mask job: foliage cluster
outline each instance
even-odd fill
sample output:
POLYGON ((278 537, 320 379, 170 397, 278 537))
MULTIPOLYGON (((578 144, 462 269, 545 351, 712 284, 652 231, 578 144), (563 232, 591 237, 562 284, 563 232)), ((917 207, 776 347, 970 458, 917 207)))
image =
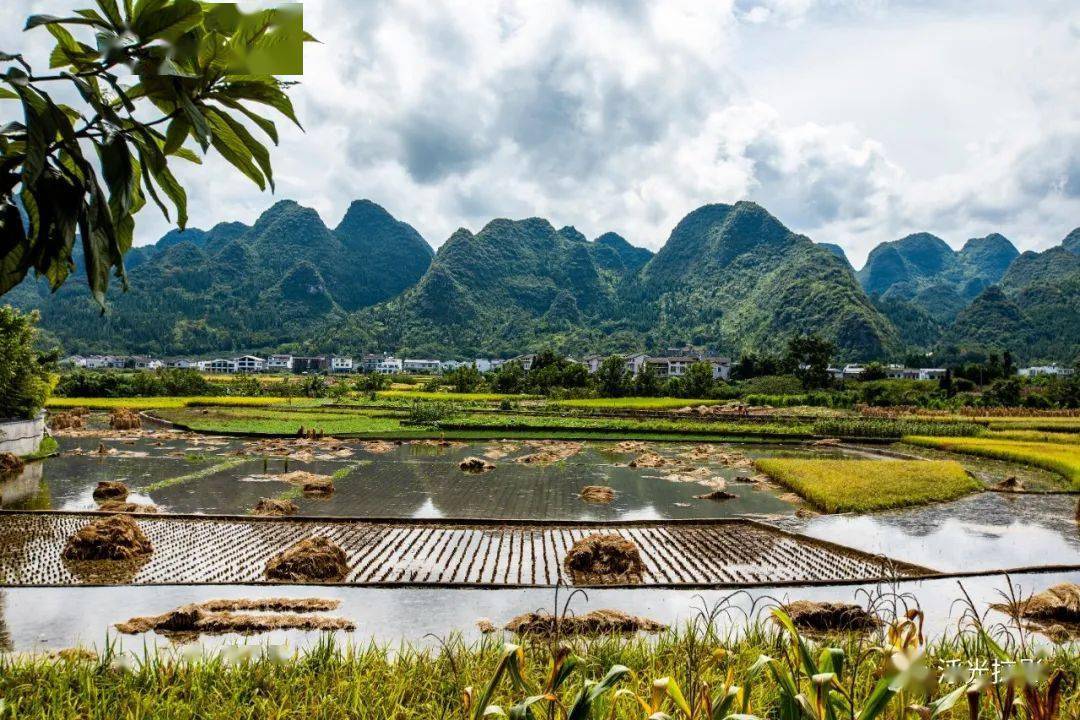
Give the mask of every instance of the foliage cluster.
POLYGON ((35 416, 45 404, 55 383, 55 357, 41 357, 36 348, 36 313, 26 314, 18 312, 8 305, 0 306, 0 419, 29 419, 35 416))

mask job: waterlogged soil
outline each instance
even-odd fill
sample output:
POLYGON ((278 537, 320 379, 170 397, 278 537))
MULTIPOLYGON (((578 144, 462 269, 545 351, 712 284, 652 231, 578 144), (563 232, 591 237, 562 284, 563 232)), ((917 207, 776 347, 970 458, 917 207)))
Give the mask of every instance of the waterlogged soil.
POLYGON ((945 572, 989 570, 1054 565, 1080 565, 1080 526, 1076 521, 1077 496, 985 492, 971 495, 951 502, 865 515, 825 515, 809 518, 787 517, 777 519, 777 523, 787 529, 899 560, 911 562, 945 572))
POLYGON ((784 447, 643 443, 533 443, 522 441, 437 444, 433 442, 377 443, 350 442, 334 450, 302 448, 288 457, 261 454, 269 449, 251 442, 221 438, 96 436, 61 437, 61 454, 36 465, 38 475, 2 494, 4 510, 92 510, 98 507, 91 494, 99 480, 119 480, 131 488, 130 502, 153 504, 166 513, 246 514, 263 498, 288 498, 297 503, 300 515, 354 517, 615 520, 791 515, 796 507, 782 490, 770 484, 749 482, 756 474, 751 465, 752 458, 783 451, 831 456, 843 451, 784 447), (304 497, 298 488, 280 480, 280 474, 297 470, 334 477, 335 492, 327 498, 304 497), (611 487, 615 496, 610 503, 586 503, 579 495, 585 486, 611 487), (466 457, 482 457, 496 467, 481 474, 463 472, 458 466, 466 457), (720 501, 694 497, 723 488, 736 497, 720 501))
MULTIPOLYGON (((409 588, 390 589, 286 586, 270 588, 237 587, 163 586, 107 588, 0 588, 0 651, 45 652, 76 646, 102 650, 110 642, 116 650, 140 655, 147 647, 173 651, 178 643, 192 640, 150 632, 133 636, 118 635, 113 626, 136 616, 161 614, 186 604, 224 598, 315 597, 341 601, 332 614, 356 625, 353 631, 338 630, 332 634, 341 645, 365 645, 370 641, 392 645, 402 641, 430 647, 456 634, 468 642, 478 642, 482 636, 476 621, 487 620, 497 629, 495 637, 512 638, 500 629, 512 618, 524 612, 553 609, 557 601, 553 590, 535 589, 492 590, 409 588)), ((579 615, 593 610, 612 609, 675 627, 699 617, 703 608, 730 608, 715 614, 718 635, 737 632, 749 614, 765 612, 777 603, 805 600, 866 604, 868 597, 894 591, 917 603, 926 614, 926 633, 931 639, 955 631, 964 608, 954 601, 963 598, 954 579, 907 581, 894 586, 756 588, 746 591, 595 589, 574 598, 569 609, 579 615)), ((225 634, 200 636, 196 642, 207 650, 234 644, 283 645, 302 650, 312 647, 325 635, 321 632, 279 629, 255 635, 225 634)), ((1009 587, 1004 576, 968 578, 963 585, 981 613, 1009 587)), ((1010 578, 1026 596, 1060 582, 1080 582, 1080 573, 1023 574, 1010 578)), ((1005 622, 1005 616, 993 610, 986 616, 989 623, 1005 622)), ((1038 643, 1048 642, 1038 635, 1028 637, 1038 643)), ((558 596, 560 613, 567 597, 558 596)))
POLYGON ((901 443, 897 443, 891 447, 891 451, 912 457, 933 460, 953 460, 962 464, 971 474, 990 488, 1011 478, 1015 478, 1024 490, 1030 492, 1060 492, 1074 490, 1071 482, 1059 474, 1040 468, 1017 463, 951 452, 901 443))

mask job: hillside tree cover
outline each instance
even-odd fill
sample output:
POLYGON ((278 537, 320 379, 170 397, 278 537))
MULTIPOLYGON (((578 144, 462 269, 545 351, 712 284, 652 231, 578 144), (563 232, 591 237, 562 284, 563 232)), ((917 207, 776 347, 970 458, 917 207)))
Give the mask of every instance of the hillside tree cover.
POLYGON ((205 155, 211 148, 262 189, 274 186, 269 149, 248 130, 247 120, 274 143, 279 140, 275 123, 252 110, 251 104, 267 106, 299 125, 284 83, 272 73, 296 74, 302 71, 302 43, 313 39, 302 30, 302 15, 292 6, 244 14, 232 3, 205 3, 194 0, 124 0, 97 0, 95 8, 79 10, 69 17, 29 16, 25 30, 44 28, 57 40, 48 62, 53 73, 38 73, 20 53, 0 51, 0 100, 6 114, 18 108, 23 118, 0 126, 0 294, 13 289, 32 268, 56 290, 76 267, 73 256, 76 238, 80 239, 87 286, 102 308, 111 273, 125 282, 124 256, 132 246, 136 215, 150 200, 182 229, 187 225, 187 194, 168 165, 171 158, 200 163, 200 156, 186 145, 190 139, 205 155), (82 99, 74 106, 55 100, 53 87, 82 99), (93 35, 92 45, 76 37, 93 35))

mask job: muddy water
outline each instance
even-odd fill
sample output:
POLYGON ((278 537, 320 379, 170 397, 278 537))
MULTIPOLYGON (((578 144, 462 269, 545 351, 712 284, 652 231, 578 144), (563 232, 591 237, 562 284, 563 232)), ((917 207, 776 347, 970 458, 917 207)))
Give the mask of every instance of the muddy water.
MULTIPOLYGON (((187 603, 219 598, 296 597, 340 598, 342 607, 327 614, 346 618, 356 623, 356 631, 335 633, 341 643, 365 644, 371 640, 392 645, 402 640, 433 646, 432 636, 444 639, 457 632, 470 642, 481 638, 475 621, 486 617, 499 627, 519 613, 555 606, 553 590, 468 590, 329 588, 286 586, 279 588, 205 587, 157 587, 0 590, 0 649, 20 651, 54 650, 76 645, 103 648, 108 636, 121 641, 122 650, 140 652, 146 645, 172 647, 168 640, 153 633, 135 636, 118 636, 110 626, 134 616, 160 614, 187 603)), ((738 627, 747 611, 770 598, 786 601, 802 599, 866 603, 866 594, 888 589, 912 595, 927 615, 927 635, 934 637, 954 631, 962 609, 953 602, 962 596, 954 579, 903 583, 893 587, 758 588, 745 593, 656 590, 590 590, 587 598, 577 595, 571 607, 577 614, 604 607, 644 616, 669 624, 682 624, 694 617, 703 604, 713 607, 727 598, 738 611, 718 616, 721 629, 738 627)), ((230 635, 203 638, 199 641, 206 647, 238 643, 282 643, 301 648, 311 645, 320 636, 310 632, 276 631, 253 637, 230 635)), ((964 586, 980 609, 999 600, 997 592, 1008 587, 1003 576, 965 580, 964 586)), ((1027 594, 1061 582, 1080 582, 1080 574, 1049 573, 1015 576, 1011 579, 1027 594)), ((1000 622, 1006 618, 991 611, 988 622, 1000 622)))
MULTIPOLYGON (((744 482, 753 474, 752 468, 728 466, 716 459, 687 460, 690 445, 651 446, 668 459, 662 468, 635 468, 627 466, 639 453, 618 451, 613 443, 590 443, 574 456, 549 464, 523 464, 515 459, 536 450, 520 442, 498 447, 508 455, 493 459, 494 470, 479 475, 462 472, 457 465, 466 457, 483 455, 495 446, 490 443, 457 444, 446 448, 408 442, 381 454, 354 443, 349 457, 303 461, 233 455, 241 443, 195 446, 183 441, 102 441, 114 454, 96 456, 99 438, 80 438, 64 442, 64 453, 39 465, 40 479, 23 481, 21 491, 4 496, 4 509, 95 510, 92 491, 100 480, 122 480, 134 491, 133 502, 152 502, 168 513, 244 514, 264 497, 289 497, 296 501, 302 515, 357 517, 616 520, 764 516, 793 513, 793 505, 780 498, 780 489, 744 482), (274 476, 294 469, 327 475, 338 474, 334 495, 327 499, 306 498, 274 476), (586 484, 613 487, 616 499, 608 504, 585 503, 579 495, 586 484), (737 497, 720 502, 693 497, 724 486, 737 497), (701 477, 680 474, 688 469, 697 471, 701 477)), ((755 453, 774 452, 768 448, 753 448, 755 453)))

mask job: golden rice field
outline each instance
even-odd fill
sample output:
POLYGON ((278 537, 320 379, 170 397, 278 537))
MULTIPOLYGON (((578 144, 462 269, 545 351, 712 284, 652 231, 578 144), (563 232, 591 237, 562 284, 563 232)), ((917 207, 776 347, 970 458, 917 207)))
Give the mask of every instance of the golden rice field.
POLYGON ((757 468, 804 498, 817 508, 826 512, 866 512, 950 500, 981 489, 982 485, 968 474, 959 463, 951 461, 833 459, 769 458, 756 461, 757 468))
POLYGON ((1035 442, 999 439, 995 437, 937 437, 913 436, 904 438, 904 442, 925 447, 1021 463, 1043 468, 1061 474, 1080 490, 1080 445, 1072 443, 1050 442, 1035 442))

